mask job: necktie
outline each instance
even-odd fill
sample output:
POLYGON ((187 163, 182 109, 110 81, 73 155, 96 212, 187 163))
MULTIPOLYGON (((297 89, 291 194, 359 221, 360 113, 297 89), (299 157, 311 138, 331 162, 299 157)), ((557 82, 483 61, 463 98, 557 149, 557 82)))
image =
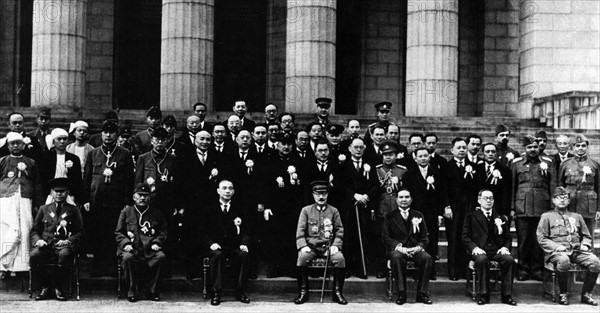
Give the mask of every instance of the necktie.
POLYGON ((487 211, 486 210, 485 215, 487 220, 489 221, 491 217, 491 212, 487 211))
POLYGON ((263 147, 258 147, 258 153, 262 153, 262 151, 263 147))
POLYGON ((203 166, 205 164, 206 158, 206 154, 203 152, 198 152, 199 156, 200 156, 200 160, 203 166))
POLYGON ((229 206, 228 204, 224 204, 223 207, 223 213, 228 213, 228 206, 229 206))
POLYGON ((305 152, 301 151, 300 153, 300 157, 303 158, 305 157, 305 152))
POLYGON ((319 164, 320 170, 323 174, 325 171, 325 164, 327 163, 320 162, 319 164))
POLYGON ((222 145, 217 145, 216 148, 218 152, 222 152, 222 145))
POLYGON ((490 176, 492 173, 492 166, 490 164, 486 164, 486 172, 487 176, 490 176))
POLYGON ((245 161, 246 157, 246 153, 248 152, 240 152, 240 158, 245 161))
POLYGON ((462 169, 463 167, 463 161, 457 161, 457 163, 458 167, 462 169))
POLYGON ((361 166, 361 162, 359 161, 354 161, 357 172, 358 171, 359 173, 362 167, 361 166))
POLYGON ((401 214, 404 220, 407 220, 409 215, 409 214, 408 210, 399 209, 401 210, 401 214))

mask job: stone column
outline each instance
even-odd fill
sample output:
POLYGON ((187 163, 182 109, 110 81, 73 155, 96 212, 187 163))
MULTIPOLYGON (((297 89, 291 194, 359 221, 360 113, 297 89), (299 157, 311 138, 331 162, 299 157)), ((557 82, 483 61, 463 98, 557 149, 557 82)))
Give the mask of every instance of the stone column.
POLYGON ((87 38, 86 29, 87 0, 35 0, 33 12, 32 51, 31 105, 32 106, 42 106, 83 107, 85 100, 85 67, 86 45, 87 38))
MULTIPOLYGON (((336 11, 337 5, 336 0, 287 0, 286 62, 286 111, 301 113, 315 112, 316 108, 314 101, 317 97, 324 97, 335 98, 336 34, 336 11)), ((335 112, 333 104, 330 112, 335 112)))
POLYGON ((214 0, 163 0, 162 19, 161 72, 161 110, 192 110, 192 105, 197 102, 206 103, 209 111, 213 111, 213 56, 214 26, 214 0))
POLYGON ((458 60, 458 0, 424 0, 422 1, 409 1, 407 11, 407 30, 406 85, 406 116, 456 116, 457 110, 458 60))

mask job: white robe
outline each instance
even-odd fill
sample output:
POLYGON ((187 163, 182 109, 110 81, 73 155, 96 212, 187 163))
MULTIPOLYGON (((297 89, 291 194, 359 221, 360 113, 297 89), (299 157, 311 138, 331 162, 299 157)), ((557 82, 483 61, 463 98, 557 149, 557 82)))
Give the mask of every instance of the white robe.
POLYGON ((6 198, 0 198, 0 236, 1 240, 0 251, 0 270, 18 272, 29 270, 30 236, 30 231, 33 225, 32 206, 32 199, 21 198, 20 189, 10 197, 6 198))

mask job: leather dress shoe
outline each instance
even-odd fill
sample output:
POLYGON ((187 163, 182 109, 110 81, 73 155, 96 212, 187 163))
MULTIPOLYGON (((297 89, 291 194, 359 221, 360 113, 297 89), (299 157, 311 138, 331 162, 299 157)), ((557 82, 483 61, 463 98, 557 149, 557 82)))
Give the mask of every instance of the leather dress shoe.
POLYGON ((457 281, 460 279, 457 277, 453 276, 449 276, 449 280, 453 281, 457 281))
POLYGON ((343 305, 347 305, 348 303, 346 299, 344 297, 341 292, 336 290, 332 295, 332 300, 337 303, 343 305))
POLYGON ((131 296, 127 298, 129 302, 133 303, 138 301, 137 297, 135 296, 131 296))
POLYGON ((39 295, 37 296, 36 296, 35 300, 47 300, 48 298, 49 289, 47 288, 42 288, 42 289, 39 295))
POLYGON ((309 299, 309 295, 308 290, 301 290, 297 297, 295 298, 294 303, 300 305, 298 304, 302 304, 308 301, 309 299))
POLYGON ((211 301, 211 305, 216 306, 220 305, 221 301, 221 297, 220 294, 216 293, 215 293, 212 298, 211 301))
POLYGON ((476 303, 479 305, 484 305, 486 302, 482 295, 477 295, 476 298, 476 303))
POLYGON ((598 302, 594 300, 591 293, 585 293, 581 295, 581 303, 590 305, 594 306, 598 306, 598 302))
POLYGON ((568 295, 567 293, 563 293, 559 294, 558 304, 563 305, 567 305, 569 304, 568 295))
POLYGON ((250 303, 250 298, 244 293, 241 294, 237 296, 236 295, 236 300, 242 303, 250 303))
POLYGON ((517 304, 517 302, 510 296, 502 296, 501 298, 501 302, 505 304, 511 305, 512 306, 516 306, 517 304))
POLYGON ((399 295, 395 302, 398 305, 402 305, 406 303, 406 295, 399 295))
POLYGON ((431 299, 430 299, 428 295, 424 294, 418 294, 416 298, 416 302, 430 305, 431 304, 433 303, 431 299))
POLYGON ((55 289, 55 298, 60 301, 66 301, 67 299, 65 295, 58 289, 55 289))
POLYGON ((431 273, 429 279, 429 280, 434 281, 438 280, 437 279, 437 274, 435 273, 431 273))

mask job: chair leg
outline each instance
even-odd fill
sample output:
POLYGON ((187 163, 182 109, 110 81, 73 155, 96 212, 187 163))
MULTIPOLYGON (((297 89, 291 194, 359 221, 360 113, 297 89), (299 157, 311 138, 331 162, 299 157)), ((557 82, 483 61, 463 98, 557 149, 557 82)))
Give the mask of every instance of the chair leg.
POLYGON ((28 281, 28 288, 29 298, 32 298, 33 293, 32 280, 32 274, 33 272, 30 267, 28 281))
POLYGON ((390 301, 392 301, 393 293, 393 276, 391 268, 388 268, 387 283, 387 287, 388 297, 390 301))
POLYGON ((556 283, 557 285, 556 271, 552 271, 552 282, 551 297, 553 302, 556 302, 557 299, 556 294, 556 283))
POLYGON ((208 298, 207 283, 207 274, 210 263, 208 258, 204 258, 203 261, 203 298, 206 299, 208 298))
POLYGON ((80 289, 79 272, 78 259, 76 258, 74 262, 75 277, 76 291, 76 298, 78 302, 80 299, 80 289))
POLYGON ((120 264, 118 264, 117 267, 117 296, 119 299, 122 298, 121 286, 122 282, 121 283, 122 278, 121 275, 122 269, 120 264))
POLYGON ((476 270, 473 270, 472 273, 472 291, 471 296, 473 301, 477 300, 476 299, 476 296, 478 292, 477 288, 477 284, 476 280, 477 280, 476 270))

